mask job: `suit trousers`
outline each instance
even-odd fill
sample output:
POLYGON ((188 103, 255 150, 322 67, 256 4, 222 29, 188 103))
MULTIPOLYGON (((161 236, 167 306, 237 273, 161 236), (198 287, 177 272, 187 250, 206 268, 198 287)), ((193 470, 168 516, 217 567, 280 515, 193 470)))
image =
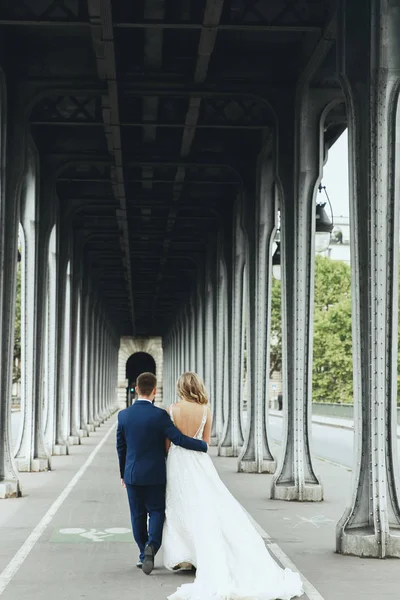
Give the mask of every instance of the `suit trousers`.
POLYGON ((162 536, 165 517, 165 501, 166 485, 160 485, 139 486, 126 484, 130 510, 133 534, 140 551, 140 559, 144 560, 144 550, 147 543, 152 545, 156 554, 162 544, 162 536), (149 523, 146 522, 149 516, 149 523))

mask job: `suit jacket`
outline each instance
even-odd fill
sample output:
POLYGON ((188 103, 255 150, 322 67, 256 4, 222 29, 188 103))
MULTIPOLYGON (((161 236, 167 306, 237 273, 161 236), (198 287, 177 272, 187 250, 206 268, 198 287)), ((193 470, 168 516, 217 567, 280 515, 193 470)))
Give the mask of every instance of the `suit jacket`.
POLYGON ((208 446, 204 441, 198 440, 185 436, 174 426, 169 415, 166 411, 155 406, 150 401, 138 400, 132 406, 121 411, 118 415, 117 442, 117 450, 119 459, 120 473, 126 484, 143 486, 152 485, 162 485, 166 483, 166 459, 165 440, 169 439, 176 445, 192 450, 207 452, 208 446))

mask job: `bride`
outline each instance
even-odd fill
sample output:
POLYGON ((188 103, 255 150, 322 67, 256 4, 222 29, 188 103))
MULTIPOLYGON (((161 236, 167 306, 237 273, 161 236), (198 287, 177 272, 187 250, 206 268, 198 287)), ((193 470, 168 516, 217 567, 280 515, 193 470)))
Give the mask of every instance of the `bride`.
MULTIPOLYGON (((303 595, 302 583, 299 575, 287 569, 281 569, 269 554, 263 541, 241 506, 221 481, 210 457, 206 454, 185 450, 167 442, 168 457, 167 465, 166 518, 163 536, 164 561, 167 568, 173 570, 186 563, 197 568, 195 581, 181 586, 167 600, 288 600, 303 595)), ((169 408, 169 413, 174 423, 184 434, 210 443, 211 417, 207 394, 204 385, 196 373, 186 372, 178 379, 177 390, 180 401, 169 408)))

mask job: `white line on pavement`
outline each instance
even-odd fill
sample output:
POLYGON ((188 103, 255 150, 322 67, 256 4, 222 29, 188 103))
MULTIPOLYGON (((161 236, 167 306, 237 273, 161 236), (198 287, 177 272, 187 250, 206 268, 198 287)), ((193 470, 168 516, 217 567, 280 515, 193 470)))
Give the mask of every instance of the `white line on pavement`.
POLYGON ((281 564, 282 566, 300 574, 303 584, 304 592, 309 600, 325 600, 316 589, 297 568, 293 562, 290 559, 276 543, 274 543, 268 534, 250 514, 243 506, 244 510, 258 532, 264 540, 266 545, 269 550, 281 564))
POLYGON ((106 434, 89 456, 85 462, 77 472, 61 493, 35 528, 11 560, 0 576, 0 596, 2 595, 7 586, 21 567, 33 548, 64 502, 70 494, 82 476, 90 465, 109 437, 116 427, 116 422, 106 434))

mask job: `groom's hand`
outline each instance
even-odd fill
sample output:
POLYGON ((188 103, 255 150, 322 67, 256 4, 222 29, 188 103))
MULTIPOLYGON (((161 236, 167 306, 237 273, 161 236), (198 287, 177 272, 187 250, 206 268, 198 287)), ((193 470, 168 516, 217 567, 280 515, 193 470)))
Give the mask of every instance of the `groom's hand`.
POLYGON ((126 488, 126 483, 125 485, 124 479, 121 479, 121 486, 124 488, 126 488))

